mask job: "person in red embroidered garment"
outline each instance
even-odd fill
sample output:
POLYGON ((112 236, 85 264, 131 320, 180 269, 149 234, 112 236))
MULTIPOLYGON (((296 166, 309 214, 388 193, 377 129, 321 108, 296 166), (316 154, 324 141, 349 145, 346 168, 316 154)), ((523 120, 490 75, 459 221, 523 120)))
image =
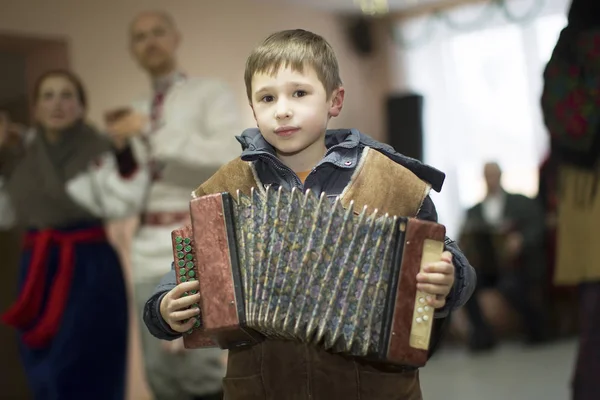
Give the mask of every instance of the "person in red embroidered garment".
MULTIPOLYGON (((193 77, 183 72, 177 61, 177 53, 182 37, 170 15, 161 11, 145 11, 135 17, 130 26, 130 47, 133 57, 150 78, 153 94, 134 104, 122 116, 109 123, 108 130, 116 139, 131 142, 137 154, 152 166, 153 177, 140 223, 133 239, 131 255, 133 269, 135 299, 141 313, 146 300, 169 268, 172 258, 170 232, 189 218, 189 199, 198 181, 203 181, 212 175, 218 168, 238 155, 238 145, 235 136, 241 128, 241 121, 232 92, 225 84, 212 79, 193 77)), ((176 400, 220 398, 221 380, 225 373, 224 361, 227 353, 217 349, 190 352, 184 351, 181 341, 168 342, 157 340, 144 329, 141 333, 148 383, 157 400, 176 400)), ((123 224, 132 231, 136 224, 130 221, 123 224)))
POLYGON ((35 399, 124 399, 128 312, 126 294, 119 258, 107 239, 103 226, 106 220, 126 216, 139 211, 150 173, 137 163, 130 147, 117 144, 85 122, 86 96, 80 80, 69 71, 58 70, 45 73, 38 82, 35 91, 35 126, 16 139, 7 115, 0 119, 0 172, 18 224, 26 233, 21 259, 18 300, 0 316, 3 322, 18 329, 22 361, 35 399), (110 318, 111 324, 97 323, 110 318))

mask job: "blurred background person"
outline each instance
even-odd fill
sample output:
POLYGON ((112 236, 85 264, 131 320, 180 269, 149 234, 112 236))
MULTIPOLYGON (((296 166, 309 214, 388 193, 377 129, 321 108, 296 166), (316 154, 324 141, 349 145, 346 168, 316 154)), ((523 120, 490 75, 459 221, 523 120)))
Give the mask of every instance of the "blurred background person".
MULTIPOLYGON (((6 179, 0 174, 0 255, 0 269, 2 273, 0 287, 0 311, 7 309, 14 301, 18 293, 17 283, 22 231, 16 226, 16 216, 6 186, 6 179)), ((26 378, 20 363, 15 330, 5 324, 0 324, 0 357, 6 365, 10 365, 10 370, 0 372, 8 384, 1 382, 7 397, 11 396, 23 398, 28 395, 26 378)), ((11 122, 9 128, 9 136, 19 141, 25 131, 25 126, 11 122)), ((0 118, 5 124, 11 113, 0 110, 0 118)))
POLYGON ((544 74, 544 90, 542 98, 544 117, 552 145, 551 157, 555 160, 554 179, 558 184, 556 223, 556 262, 554 274, 554 284, 562 286, 576 285, 578 293, 579 333, 579 347, 572 379, 572 400, 590 400, 600 398, 600 299, 600 263, 598 259, 598 239, 600 231, 600 119, 598 82, 600 78, 600 54, 598 50, 600 42, 600 2, 593 0, 573 0, 568 15, 568 26, 563 29, 544 74))
POLYGON ((502 172, 500 166, 494 162, 489 162, 484 165, 483 173, 486 185, 486 195, 483 201, 468 210, 463 231, 463 245, 471 261, 478 269, 478 281, 476 293, 465 306, 472 328, 469 345, 473 351, 488 349, 494 346, 496 341, 495 334, 483 314, 477 295, 481 289, 492 288, 497 289, 507 302, 518 314, 528 343, 539 343, 546 337, 547 329, 544 310, 540 296, 545 291, 544 216, 540 207, 535 200, 519 194, 508 193, 501 185, 502 172), (533 297, 537 292, 538 298, 533 297))
POLYGON ((137 164, 130 147, 123 143, 114 143, 85 121, 87 97, 81 82, 72 72, 57 69, 43 74, 35 86, 34 102, 35 126, 23 135, 14 129, 7 114, 0 119, 0 175, 4 178, 8 195, 15 212, 17 224, 27 231, 21 258, 18 299, 2 317, 2 321, 19 330, 21 357, 33 395, 38 399, 124 399, 127 334, 127 302, 123 276, 118 256, 108 241, 103 226, 104 220, 133 214, 139 211, 149 176, 148 171, 137 164))
MULTIPOLYGON (((189 203, 192 191, 222 165, 239 155, 240 146, 234 138, 243 130, 233 93, 222 83, 215 80, 188 76, 178 64, 176 54, 182 38, 172 17, 163 11, 145 11, 135 16, 130 26, 130 47, 132 55, 148 75, 154 94, 122 112, 122 116, 108 123, 108 131, 115 138, 135 138, 136 150, 152 168, 153 179, 145 201, 145 208, 137 227, 135 221, 128 221, 123 228, 135 234, 132 245, 132 258, 136 312, 140 313, 148 299, 173 262, 171 231, 189 221, 189 203)), ((142 345, 148 383, 157 400, 216 399, 221 397, 221 381, 225 373, 226 352, 216 349, 186 351, 182 339, 173 342, 161 341, 151 336, 147 329, 141 329, 142 345)))

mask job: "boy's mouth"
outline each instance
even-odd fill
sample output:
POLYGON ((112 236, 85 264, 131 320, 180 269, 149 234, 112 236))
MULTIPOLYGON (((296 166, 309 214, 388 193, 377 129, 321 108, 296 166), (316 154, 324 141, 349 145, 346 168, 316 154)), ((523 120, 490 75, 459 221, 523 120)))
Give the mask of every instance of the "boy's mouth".
POLYGON ((301 129, 297 127, 288 126, 284 126, 275 129, 275 134, 282 137, 287 137, 292 135, 301 129))

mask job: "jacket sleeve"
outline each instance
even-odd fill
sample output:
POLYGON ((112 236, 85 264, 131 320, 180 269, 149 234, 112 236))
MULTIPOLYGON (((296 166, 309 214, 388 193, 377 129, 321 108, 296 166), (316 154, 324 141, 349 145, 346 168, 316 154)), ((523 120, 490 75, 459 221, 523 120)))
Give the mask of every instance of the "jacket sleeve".
POLYGON ((162 317, 160 311, 160 305, 163 298, 166 294, 176 286, 176 279, 173 267, 170 272, 164 276, 152 295, 146 302, 143 312, 143 319, 146 326, 150 333, 158 339, 167 340, 173 340, 182 336, 180 333, 173 331, 162 317))
POLYGON ((129 148, 122 152, 107 151, 90 164, 89 168, 67 182, 66 191, 72 199, 98 217, 108 220, 122 218, 137 214, 142 209, 145 196, 150 180, 150 174, 147 167, 138 165, 133 156, 132 152, 129 148))
MULTIPOLYGON (((441 309, 436 310, 435 318, 444 318, 452 311, 464 305, 469 299, 475 290, 476 280, 476 276, 475 271, 457 244, 447 236, 445 239, 445 249, 452 254, 453 264, 455 268, 455 282, 446 300, 446 305, 441 309)), ((417 216, 418 219, 426 220, 434 222, 438 222, 437 212, 434 204, 430 197, 427 195, 417 216)))

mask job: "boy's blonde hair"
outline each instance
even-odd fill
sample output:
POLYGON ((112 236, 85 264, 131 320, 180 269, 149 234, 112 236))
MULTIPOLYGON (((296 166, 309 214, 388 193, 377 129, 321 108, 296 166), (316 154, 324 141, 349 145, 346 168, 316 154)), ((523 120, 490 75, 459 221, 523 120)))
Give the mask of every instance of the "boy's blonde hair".
POLYGON ((248 99, 252 103, 252 91, 251 82, 254 75, 260 73, 274 74, 282 67, 289 67, 301 73, 306 65, 314 68, 319 79, 329 96, 342 85, 337 59, 332 47, 324 38, 314 33, 300 29, 276 32, 265 39, 259 46, 255 48, 247 59, 244 77, 248 99))

